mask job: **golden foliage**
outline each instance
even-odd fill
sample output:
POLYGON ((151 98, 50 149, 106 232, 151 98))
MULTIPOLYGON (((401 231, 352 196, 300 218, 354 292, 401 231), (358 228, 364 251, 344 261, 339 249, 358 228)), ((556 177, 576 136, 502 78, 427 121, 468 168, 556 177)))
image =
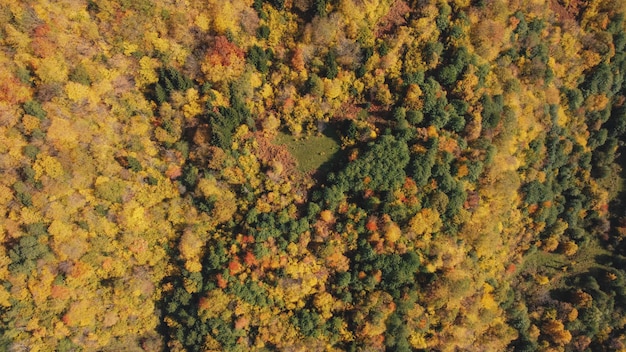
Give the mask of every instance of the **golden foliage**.
POLYGON ((62 83, 67 81, 69 70, 67 66, 66 62, 63 57, 57 55, 41 59, 37 62, 35 71, 40 80, 44 83, 62 83))
POLYGON ((410 228, 418 235, 423 235, 438 232, 442 225, 442 223, 439 214, 435 209, 425 208, 415 215, 410 221, 410 228))
POLYGON ((34 172, 35 170, 35 179, 39 180, 45 175, 50 177, 54 179, 59 179, 64 175, 64 171, 63 167, 59 161, 55 157, 51 156, 44 156, 38 157, 33 167, 34 172))
POLYGON ((553 342, 558 345, 566 345, 571 341, 572 337, 571 333, 569 331, 564 329, 564 324, 559 320, 549 320, 543 324, 542 329, 541 328, 542 334, 548 335, 553 342))
MULTIPOLYGON (((578 246, 569 233, 578 230, 562 216, 536 219, 565 205, 558 193, 525 210, 521 187, 534 180, 550 187, 570 169, 550 170, 553 151, 545 139, 559 127, 558 150, 570 164, 582 153, 594 153, 589 134, 607 127, 605 112, 619 111, 623 101, 613 76, 611 91, 593 92, 579 80, 592 77, 597 64, 613 65, 618 59, 615 15, 623 11, 619 1, 590 1, 581 9, 574 2, 488 1, 484 9, 465 0, 423 2, 418 5, 384 0, 317 2, 302 0, 256 4, 251 1, 184 1, 178 3, 135 1, 90 3, 8 2, 0 15, 0 82, 0 209, 6 216, 0 227, 0 300, 9 350, 131 350, 240 349, 331 350, 354 343, 374 349, 394 349, 394 339, 404 337, 415 350, 505 350, 514 336, 501 305, 510 289, 517 291, 536 308, 524 337, 546 349, 580 348, 619 340, 608 328, 589 338, 560 321, 576 322, 579 309, 602 305, 583 289, 571 293, 571 302, 547 313, 529 292, 547 292, 573 273, 546 268, 538 273, 524 265, 525 254, 540 237, 545 256, 583 257, 590 248, 578 246), (430 138, 439 142, 428 184, 410 185, 388 192, 368 190, 364 202, 342 183, 337 195, 332 184, 359 156, 385 130, 423 156, 430 138), (318 194, 328 198, 313 202, 316 177, 298 172, 280 155, 265 156, 255 127, 270 135, 284 128, 303 136, 323 126, 344 135, 342 121, 355 122, 354 154, 331 161, 337 168, 318 194), (501 121, 496 128, 484 129, 482 97, 503 94, 501 121), (423 82, 431 78, 439 81, 446 65, 458 70, 459 78, 433 93, 423 82), (450 116, 465 103, 459 126, 435 128, 429 118, 450 116), (271 55, 267 75, 248 53, 254 44, 271 55), (416 253, 421 268, 408 274, 395 260, 416 253), (220 132, 232 142, 222 149, 209 145, 220 132), (327 71, 329 50, 335 55, 337 76, 327 71), (461 63, 447 53, 464 48, 468 56, 461 63), (403 331, 392 336, 389 329, 399 315, 403 331), (168 346, 162 346, 159 323, 167 330, 168 346), (208 325, 205 336, 194 336, 196 326, 208 325), (425 121, 413 113, 424 109, 425 121), (218 112, 228 120, 214 122, 218 112)), ((575 214, 579 226, 608 217, 610 194, 588 169, 577 168, 568 183, 584 192, 584 207, 575 214)), ((403 171, 409 176, 423 170, 414 157, 403 171)), ((616 153, 614 130, 609 130, 605 153, 616 153)), ((602 280, 619 284, 619 269, 602 280)), ((591 154, 594 173, 599 154, 591 154)))
POLYGON ((144 87, 152 83, 158 82, 158 77, 155 69, 159 66, 158 61, 154 59, 147 56, 143 56, 139 61, 139 68, 138 75, 136 78, 137 83, 139 87, 144 87))

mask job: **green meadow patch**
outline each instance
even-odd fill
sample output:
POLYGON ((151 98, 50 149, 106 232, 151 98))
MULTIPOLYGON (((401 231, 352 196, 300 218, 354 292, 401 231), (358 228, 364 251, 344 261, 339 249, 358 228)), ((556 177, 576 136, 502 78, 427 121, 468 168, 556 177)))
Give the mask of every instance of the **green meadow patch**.
POLYGON ((334 130, 329 128, 322 134, 310 135, 298 137, 282 132, 277 135, 275 139, 275 143, 281 145, 285 145, 292 155, 297 161, 298 170, 304 173, 308 173, 318 169, 331 160, 340 149, 339 138, 334 130))

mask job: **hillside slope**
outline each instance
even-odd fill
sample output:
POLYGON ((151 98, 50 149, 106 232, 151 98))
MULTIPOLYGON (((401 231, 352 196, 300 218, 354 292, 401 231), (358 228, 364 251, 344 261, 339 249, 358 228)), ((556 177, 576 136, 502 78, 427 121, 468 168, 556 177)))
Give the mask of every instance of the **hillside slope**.
POLYGON ((626 12, 620 0, 505 0, 401 1, 379 0, 87 1, 77 0, 12 2, 4 0, 0 8, 0 245, 0 349, 11 351, 167 351, 256 350, 614 351, 626 349, 626 215, 623 198, 623 146, 626 127, 626 12))

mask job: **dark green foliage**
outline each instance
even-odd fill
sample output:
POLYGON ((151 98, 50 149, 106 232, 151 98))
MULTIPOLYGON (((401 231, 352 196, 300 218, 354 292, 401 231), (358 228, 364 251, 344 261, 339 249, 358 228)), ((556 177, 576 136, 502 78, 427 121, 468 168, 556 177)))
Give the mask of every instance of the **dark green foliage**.
POLYGON ((544 20, 540 18, 535 18, 528 22, 528 30, 532 32, 539 33, 546 27, 546 24, 544 20))
POLYGON ((257 282, 250 280, 246 280, 243 284, 236 280, 228 286, 227 292, 235 295, 240 298, 244 301, 257 306, 263 307, 267 307, 269 304, 269 300, 270 298, 268 292, 260 286, 257 282))
POLYGON ((319 325, 321 321, 318 314, 316 312, 309 309, 303 309, 296 312, 292 317, 292 324, 298 327, 300 333, 306 336, 317 337, 320 333, 319 325))
MULTIPOLYGON (((205 94, 211 94, 211 92, 212 86, 210 82, 204 82, 200 88, 200 93, 205 94)), ((210 96, 213 100, 215 97, 214 95, 210 95, 210 96)))
POLYGON ((195 86, 193 80, 186 76, 176 69, 172 67, 163 67, 158 69, 158 82, 150 86, 146 94, 148 98, 154 101, 158 104, 161 104, 169 99, 170 95, 175 91, 184 91, 195 86))
POLYGON ((377 256, 374 266, 382 271, 382 276, 381 287, 392 294, 395 298, 399 298, 400 288, 413 285, 415 281, 415 275, 420 266, 420 261, 418 256, 414 251, 410 251, 400 256, 401 255, 394 254, 377 256))
POLYGON ((533 59, 537 58, 538 59, 543 63, 547 63, 549 55, 548 54, 548 48, 546 44, 545 43, 541 43, 531 48, 530 49, 529 58, 533 59))
POLYGON ((183 91, 193 87, 193 81, 174 68, 172 67, 168 67, 164 68, 159 68, 159 82, 166 90, 169 94, 172 90, 183 91))
POLYGON ((446 63, 439 68, 437 77, 439 82, 446 87, 452 87, 460 77, 472 60, 471 55, 465 47, 453 47, 447 49, 444 55, 446 63))
POLYGON ((480 9, 484 9, 486 5, 486 1, 484 0, 471 0, 471 4, 472 6, 480 9))
POLYGON ((406 109, 402 107, 397 107, 396 109, 395 107, 392 113, 393 119, 398 122, 406 119, 406 109))
POLYGON ((509 324, 518 331, 525 334, 519 337, 527 339, 530 337, 524 335, 529 331, 527 330, 531 327, 531 323, 526 306, 522 304, 517 304, 507 311, 507 315, 509 320, 509 324))
POLYGON ((284 8, 285 0, 269 0, 271 1, 267 1, 278 10, 283 10, 284 8))
POLYGON ((173 144, 172 148, 177 151, 181 153, 181 154, 186 160, 189 156, 189 144, 187 141, 183 140, 179 140, 173 144))
POLYGON ((608 177, 611 173, 611 169, 609 166, 605 165, 597 165, 597 166, 593 168, 593 172, 592 175, 597 178, 599 179, 603 179, 608 177))
POLYGON ((456 132, 460 132, 464 129, 466 122, 465 117, 467 112, 469 108, 469 104, 463 100, 455 99, 450 100, 450 106, 454 109, 450 111, 450 119, 447 125, 449 129, 456 132))
POLYGON ((21 205, 27 206, 27 207, 32 205, 32 199, 31 197, 29 188, 22 182, 15 182, 12 187, 15 193, 15 197, 23 204, 21 205))
POLYGON ((214 206, 216 199, 214 196, 213 197, 203 198, 194 198, 194 204, 198 210, 209 214, 214 210, 214 206))
POLYGON ((362 61, 364 64, 372 57, 374 53, 374 49, 371 47, 364 47, 361 49, 362 53, 362 61))
POLYGON ((252 7, 254 8, 256 12, 260 14, 262 11, 263 4, 264 0, 254 0, 253 3, 252 7))
POLYGON ((417 110, 408 110, 406 114, 407 121, 411 123, 413 125, 417 125, 421 124, 424 118, 424 116, 422 112, 417 110))
POLYGON ((143 169, 140 163, 136 158, 128 156, 127 158, 126 156, 126 160, 128 164, 128 168, 133 171, 136 172, 143 170, 143 169))
POLYGON ((358 295, 361 290, 371 291, 375 289, 381 289, 387 292, 397 301, 403 298, 403 292, 409 292, 416 289, 416 276, 421 265, 419 257, 415 252, 411 251, 401 255, 395 254, 384 254, 380 255, 375 252, 366 239, 362 238, 358 240, 357 249, 350 255, 353 260, 351 279, 349 273, 342 273, 337 275, 336 282, 336 288, 341 292, 345 292, 346 288, 352 292, 351 296, 358 295), (381 280, 379 284, 370 274, 364 278, 359 278, 357 273, 361 272, 370 273, 381 270, 381 280))
POLYGON ((438 42, 428 42, 424 47, 423 52, 422 50, 424 60, 429 64, 433 63, 434 60, 442 55, 444 47, 442 43, 438 42))
POLYGON ((219 107, 217 112, 209 112, 209 121, 211 125, 212 137, 212 143, 217 146, 225 150, 230 150, 232 141, 232 135, 236 127, 237 127, 244 121, 244 117, 236 109, 229 107, 219 107))
POLYGON ((80 64, 70 71, 69 76, 70 81, 71 81, 82 84, 87 86, 91 84, 91 79, 84 65, 80 64))
POLYGON ((468 175, 467 177, 470 182, 476 182, 479 178, 482 173, 484 166, 483 162, 479 161, 476 161, 468 163, 468 175))
POLYGON ((623 33, 623 26, 625 18, 625 15, 622 13, 618 13, 614 15, 610 18, 610 22, 607 27, 606 30, 610 33, 614 35, 621 33, 623 33))
POLYGON ((328 0, 314 0, 313 9, 314 15, 323 17, 327 15, 326 5, 327 5, 328 0))
POLYGON ((490 69, 489 65, 484 64, 479 66, 478 65, 478 70, 477 75, 479 79, 478 85, 478 89, 484 86, 486 77, 490 71, 490 69))
MULTIPOLYGON (((249 227, 249 233, 258 241, 265 241, 270 238, 274 238, 279 237, 283 234, 289 234, 290 230, 289 226, 284 224, 281 225, 277 220, 275 214, 263 213, 256 217, 256 219, 249 219, 250 222, 249 227)), ((297 236, 300 233, 296 233, 297 236)))
POLYGON ((567 140, 561 139, 558 133, 552 131, 545 140, 546 150, 546 159, 545 161, 549 167, 557 169, 564 165, 568 163, 569 156, 566 153, 567 146, 571 146, 571 141, 567 140))
POLYGON ((377 191, 383 191, 392 190, 398 187, 404 182, 405 176, 404 167, 409 163, 409 155, 408 148, 405 142, 397 140, 392 136, 383 136, 375 142, 370 143, 367 150, 355 161, 351 163, 337 175, 337 183, 341 189, 356 191, 361 191, 367 189, 371 189, 377 191), (365 182, 367 177, 370 182, 365 182))
POLYGON ((615 51, 619 53, 619 52, 623 52, 626 47, 626 33, 624 32, 619 32, 613 35, 613 43, 615 47, 615 51))
POLYGON ((622 269, 611 268, 607 269, 596 268, 592 269, 588 272, 578 275, 568 280, 569 289, 571 300, 575 302, 575 298, 580 290, 592 296, 592 300, 589 305, 578 308, 579 314, 576 326, 582 330, 584 334, 595 339, 600 331, 606 329, 609 325, 616 317, 623 316, 626 300, 624 285, 624 273, 622 269))
POLYGON ((613 83, 613 75, 609 65, 605 63, 602 63, 597 66, 593 68, 591 72, 586 76, 584 84, 581 87, 585 96, 596 94, 608 93, 613 83))
POLYGON ((608 134, 608 130, 603 128, 599 130, 592 133, 588 140, 588 145, 591 149, 595 149, 605 144, 608 134))
POLYGON ((424 186, 428 181, 432 173, 432 167, 434 166, 438 145, 438 139, 430 139, 426 146, 427 152, 423 154, 415 154, 411 156, 411 159, 407 169, 409 176, 411 176, 418 186, 424 186))
POLYGON ((203 267, 203 273, 206 275, 210 275, 214 274, 222 269, 229 259, 225 247, 225 243, 222 239, 213 245, 207 246, 207 250, 204 258, 203 267))
POLYGON ((322 96, 324 91, 324 87, 323 82, 319 76, 314 73, 309 76, 304 86, 304 93, 307 94, 307 93, 316 96, 322 96))
POLYGON ((411 163, 408 170, 412 178, 413 178, 417 185, 422 186, 426 185, 431 176, 432 172, 432 167, 434 164, 434 159, 430 160, 427 154, 421 154, 412 158, 411 163))
POLYGON ((247 56, 247 61, 258 69, 261 73, 266 74, 269 72, 269 64, 268 66, 269 58, 267 52, 258 46, 254 44, 250 49, 247 56))
MULTIPOLYGON (((219 116, 212 116, 211 121, 212 133, 213 131, 211 142, 216 145, 223 149, 230 149, 232 136, 234 130, 236 126, 235 120, 219 116)), ((222 108, 223 110, 228 109, 226 108, 222 108)))
POLYGON ((626 104, 621 106, 617 106, 612 110, 610 119, 607 122, 607 128, 609 132, 609 136, 614 137, 620 136, 626 133, 626 104))
POLYGON ((425 118, 425 122, 438 128, 445 126, 449 119, 448 102, 445 94, 442 94, 440 84, 431 77, 428 77, 421 87, 423 94, 422 98, 423 100, 423 107, 422 111, 425 118))
POLYGON ((550 67, 546 67, 544 77, 544 83, 546 84, 550 84, 554 78, 554 72, 550 67))
POLYGON ((525 37, 529 28, 524 14, 522 11, 518 11, 513 15, 520 21, 514 31, 515 33, 520 35, 520 37, 525 37))
POLYGON ((257 37, 261 39, 268 39, 270 34, 270 28, 266 25, 262 25, 258 28, 257 33, 257 37))
POLYGON ((182 184, 190 190, 194 189, 197 182, 198 181, 199 171, 197 167, 193 165, 189 164, 188 164, 183 167, 183 171, 181 181, 182 184))
POLYGON ((47 114, 38 101, 34 100, 30 100, 30 101, 24 103, 23 106, 24 111, 28 114, 36 117, 42 120, 46 118, 47 114))
POLYGON ((388 45, 385 41, 381 41, 379 46, 378 47, 378 53, 380 54, 381 58, 382 56, 386 56, 390 49, 388 45))
POLYGON ((354 120, 345 120, 343 124, 342 132, 343 136, 349 140, 353 141, 357 140, 358 136, 359 133, 358 128, 354 120))
POLYGON ((439 7, 439 14, 435 20, 438 29, 443 32, 448 27, 449 23, 449 17, 452 11, 451 7, 446 3, 440 3, 438 7, 439 7))
POLYGON ((467 194, 464 189, 462 185, 457 182, 452 189, 447 193, 448 198, 448 202, 445 214, 447 218, 451 218, 458 214, 462 207, 467 197, 467 194))
POLYGON ((47 235, 47 226, 46 224, 41 222, 36 222, 38 223, 29 224, 25 226, 25 231, 28 235, 33 236, 36 238, 47 235))
POLYGON ((62 352, 73 351, 78 350, 81 348, 80 347, 73 343, 70 339, 66 338, 63 339, 58 342, 56 349, 56 350, 62 352))
POLYGON ((481 99, 481 103, 483 107, 483 119, 482 123, 484 128, 495 128, 501 120, 501 116, 503 109, 503 96, 499 95, 493 96, 484 95, 481 99))
POLYGON ((404 72, 402 77, 404 82, 407 86, 410 84, 418 84, 420 85, 424 83, 425 78, 425 74, 422 70, 417 72, 413 72, 409 73, 408 72, 404 72))
POLYGON ((453 25, 448 27, 447 36, 448 36, 454 39, 460 39, 464 37, 466 35, 462 27, 457 25, 453 25))
POLYGON ((338 67, 336 59, 336 52, 334 49, 330 49, 326 55, 324 62, 325 65, 324 70, 324 74, 326 78, 333 79, 338 75, 338 67))
POLYGON ((340 288, 345 288, 349 287, 351 280, 351 276, 349 272, 340 272, 342 273, 337 273, 336 278, 336 285, 340 288))
POLYGON ((570 111, 571 110, 575 110, 581 107, 583 102, 584 102, 584 98, 582 92, 578 89, 565 89, 565 95, 567 98, 570 111))
POLYGON ((157 83, 154 88, 154 95, 155 101, 159 104, 161 104, 167 100, 168 96, 167 92, 165 90, 162 85, 157 83))
MULTIPOLYGON (((255 131, 256 127, 255 122, 246 104, 248 97, 241 81, 236 81, 230 85, 230 108, 226 109, 218 109, 222 116, 233 120, 235 124, 234 126, 237 127, 245 123, 251 131, 255 131)), ((273 54, 269 49, 265 51, 268 58, 272 58, 273 54)))
POLYGON ((388 350, 397 351, 407 351, 407 352, 412 350, 411 346, 408 340, 409 338, 409 332, 406 326, 406 324, 398 313, 394 313, 386 320, 385 344, 388 350))
POLYGON ((16 71, 16 75, 20 82, 26 84, 31 84, 32 76, 30 71, 26 68, 22 67, 18 67, 16 71))
POLYGON ((35 269, 37 260, 51 254, 50 250, 47 245, 45 238, 46 233, 44 225, 40 224, 28 229, 27 228, 28 234, 23 236, 15 246, 8 251, 8 255, 11 260, 11 264, 9 266, 9 270, 16 275, 20 273, 30 275, 31 271, 35 269))
POLYGON ((456 67, 459 72, 463 72, 470 64, 476 65, 476 57, 471 54, 465 46, 461 46, 457 47, 454 47, 453 53, 452 57, 450 61, 453 66, 456 67))
POLYGON ((35 171, 34 170, 31 166, 27 164, 20 168, 20 174, 22 181, 23 181, 29 184, 34 184, 35 182, 35 178, 34 180, 35 175, 35 171))
POLYGON ((22 148, 22 152, 23 152, 25 156, 32 160, 35 160, 40 151, 40 150, 37 146, 30 144, 28 144, 22 148))
POLYGON ((456 113, 451 113, 448 121, 446 125, 447 128, 452 131, 459 133, 463 131, 466 124, 465 118, 463 116, 459 115, 456 113))
POLYGON ((438 78, 439 82, 444 85, 446 86, 450 86, 454 84, 457 80, 459 75, 459 72, 457 68, 453 66, 445 66, 439 71, 438 78))
POLYGON ((550 199, 549 194, 550 192, 547 187, 543 184, 537 181, 533 181, 522 186, 522 193, 525 194, 525 202, 528 204, 534 204, 546 201, 546 200, 550 199))
POLYGON ((433 178, 437 181, 437 185, 438 189, 445 193, 446 193, 455 187, 455 181, 450 174, 450 165, 446 163, 436 163, 432 169, 432 174, 433 178))
MULTIPOLYGON (((236 345, 238 337, 243 335, 243 331, 239 330, 239 331, 233 329, 231 322, 226 322, 221 319, 210 319, 207 325, 212 328, 211 333, 217 341, 221 343, 223 350, 233 350, 236 345)), ((190 343, 190 346, 201 346, 201 344, 194 345, 190 343)))
POLYGON ((152 186, 158 185, 158 179, 152 176, 148 176, 147 178, 146 176, 145 182, 152 186))
POLYGON ((361 65, 356 68, 355 73, 356 78, 361 78, 366 74, 366 70, 365 66, 361 65))
POLYGON ((130 9, 136 11, 144 17, 151 17, 154 11, 155 5, 153 2, 145 0, 134 1, 130 0, 120 0, 121 9, 125 10, 130 9))

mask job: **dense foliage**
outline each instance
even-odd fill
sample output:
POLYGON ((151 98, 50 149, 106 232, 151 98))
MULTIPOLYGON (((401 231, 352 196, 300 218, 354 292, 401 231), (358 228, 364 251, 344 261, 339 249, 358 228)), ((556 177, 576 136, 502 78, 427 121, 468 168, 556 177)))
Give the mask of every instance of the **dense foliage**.
POLYGON ((154 351, 265 350, 626 351, 626 220, 621 153, 626 133, 626 15, 622 0, 419 0, 346 0, 128 1, 39 0, 24 2, 3 1, 0 7, 0 265, 0 349, 10 351, 154 351))

